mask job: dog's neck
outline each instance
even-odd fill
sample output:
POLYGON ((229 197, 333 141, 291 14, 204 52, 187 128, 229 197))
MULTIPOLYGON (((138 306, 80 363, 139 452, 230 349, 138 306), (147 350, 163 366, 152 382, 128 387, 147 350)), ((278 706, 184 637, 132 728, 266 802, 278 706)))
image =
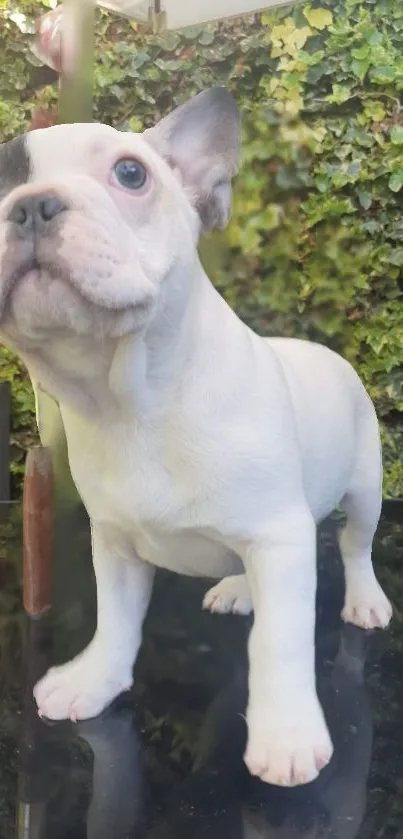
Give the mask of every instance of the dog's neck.
POLYGON ((23 357, 32 378, 61 404, 91 419, 104 415, 109 417, 143 413, 158 409, 181 382, 185 371, 195 367, 206 354, 206 345, 214 352, 212 341, 220 334, 225 318, 238 320, 215 290, 197 258, 193 265, 177 269, 163 281, 155 314, 146 329, 140 334, 131 333, 121 338, 97 339, 95 335, 56 338, 44 344, 39 351, 18 352, 23 357))

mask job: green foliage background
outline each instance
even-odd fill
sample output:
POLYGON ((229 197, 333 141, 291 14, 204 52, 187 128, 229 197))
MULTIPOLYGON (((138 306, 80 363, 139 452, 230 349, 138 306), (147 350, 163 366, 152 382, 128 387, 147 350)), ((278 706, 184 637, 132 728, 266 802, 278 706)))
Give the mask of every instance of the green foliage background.
MULTIPOLYGON (((96 30, 95 119, 126 129, 139 130, 191 95, 211 85, 223 84, 235 94, 243 113, 244 131, 243 167, 236 183, 233 220, 228 231, 205 241, 201 251, 210 275, 231 305, 261 333, 298 336, 324 342, 344 354, 357 367, 377 407, 382 426, 385 466, 385 495, 403 496, 403 305, 403 5, 392 0, 315 0, 247 19, 153 37, 130 23, 99 10, 96 30)), ((0 0, 0 97, 0 140, 5 140, 29 128, 33 107, 56 108, 58 89, 29 52, 29 33, 40 8, 38 2, 0 0)), ((14 439, 17 445, 32 428, 32 399, 18 364, 7 354, 0 355, 1 377, 12 376, 14 387, 14 439)))

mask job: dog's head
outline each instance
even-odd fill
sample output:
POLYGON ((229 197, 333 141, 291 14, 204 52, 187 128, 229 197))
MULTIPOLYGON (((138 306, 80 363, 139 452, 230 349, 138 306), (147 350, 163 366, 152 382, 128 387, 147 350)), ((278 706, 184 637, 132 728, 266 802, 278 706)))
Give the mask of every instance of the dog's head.
POLYGON ((200 94, 142 134, 123 133, 101 124, 62 125, 32 132, 0 146, 0 335, 17 347, 33 345, 67 334, 86 335, 92 331, 107 337, 117 337, 144 328, 155 311, 163 289, 194 265, 200 232, 226 225, 229 216, 231 180, 237 169, 239 150, 239 120, 236 106, 229 94, 219 88, 200 94))

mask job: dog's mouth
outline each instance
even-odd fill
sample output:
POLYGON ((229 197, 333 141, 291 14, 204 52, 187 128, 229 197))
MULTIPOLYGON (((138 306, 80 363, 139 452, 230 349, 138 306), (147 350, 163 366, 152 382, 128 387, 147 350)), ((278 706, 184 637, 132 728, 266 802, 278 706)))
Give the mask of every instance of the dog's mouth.
POLYGON ((12 294, 17 285, 27 277, 31 276, 34 278, 39 275, 40 267, 35 256, 20 261, 18 265, 7 271, 7 265, 2 264, 2 285, 0 297, 0 320, 6 309, 12 294))
POLYGON ((22 264, 15 270, 10 279, 10 287, 8 293, 9 296, 15 287, 21 282, 27 279, 37 279, 43 269, 36 258, 33 257, 22 264))
POLYGON ((12 295, 21 284, 27 280, 32 281, 38 280, 44 272, 50 273, 49 267, 39 262, 36 256, 31 256, 22 260, 8 272, 3 270, 3 286, 1 300, 0 316, 6 307, 12 295))
POLYGON ((40 259, 35 254, 23 260, 11 271, 3 284, 3 292, 0 310, 0 318, 12 296, 24 282, 38 282, 38 294, 40 291, 39 286, 41 281, 49 283, 53 281, 59 281, 66 285, 85 303, 94 305, 94 301, 89 298, 85 294, 72 279, 66 265, 53 261, 40 259))
POLYGON ((46 285, 57 279, 70 286, 78 297, 85 300, 79 289, 75 288, 71 282, 67 271, 61 266, 45 261, 39 260, 36 254, 30 254, 29 256, 20 260, 7 271, 4 268, 2 287, 0 298, 0 322, 9 311, 12 304, 13 295, 18 294, 19 290, 27 284, 37 286, 39 298, 46 285))
MULTIPOLYGON (((10 283, 9 295, 22 283, 28 281, 39 281, 44 277, 48 277, 50 282, 52 279, 59 280, 68 283, 70 282, 69 273, 61 266, 56 265, 56 263, 40 260, 36 256, 20 264, 13 274, 10 283)), ((78 289, 75 290, 79 293, 78 289)))
POLYGON ((99 332, 110 337, 117 337, 142 329, 147 322, 155 300, 150 294, 132 304, 102 299, 96 289, 93 294, 91 289, 82 289, 80 282, 63 259, 40 258, 36 253, 19 259, 18 264, 8 265, 8 271, 3 269, 3 280, 0 292, 0 332, 15 340, 29 337, 44 341, 57 334, 87 332, 90 324, 96 325, 99 332))

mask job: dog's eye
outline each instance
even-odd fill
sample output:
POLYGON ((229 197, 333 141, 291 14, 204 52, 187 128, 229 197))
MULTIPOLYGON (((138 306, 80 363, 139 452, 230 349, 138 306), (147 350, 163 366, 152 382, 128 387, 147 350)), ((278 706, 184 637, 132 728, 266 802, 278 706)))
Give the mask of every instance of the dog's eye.
POLYGON ((147 178, 147 172, 142 163, 132 158, 124 158, 117 162, 114 167, 114 174, 119 184, 126 189, 134 191, 140 189, 145 185, 147 178))

